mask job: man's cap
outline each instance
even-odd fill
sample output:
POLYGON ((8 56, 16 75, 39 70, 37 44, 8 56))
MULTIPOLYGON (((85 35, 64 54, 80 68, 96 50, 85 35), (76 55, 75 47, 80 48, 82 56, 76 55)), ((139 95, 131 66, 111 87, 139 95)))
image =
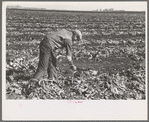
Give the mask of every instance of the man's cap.
POLYGON ((78 37, 79 36, 80 39, 82 39, 82 35, 81 31, 76 29, 75 31, 74 29, 74 35, 75 33, 78 37))

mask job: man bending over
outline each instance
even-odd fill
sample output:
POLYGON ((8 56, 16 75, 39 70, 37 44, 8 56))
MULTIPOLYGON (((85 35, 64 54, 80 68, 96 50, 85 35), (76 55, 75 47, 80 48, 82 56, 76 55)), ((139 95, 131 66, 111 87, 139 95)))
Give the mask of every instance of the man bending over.
POLYGON ((53 53, 57 49, 61 49, 66 48, 66 56, 69 64, 71 68, 71 69, 76 70, 76 66, 73 64, 72 57, 72 51, 71 53, 72 47, 72 43, 76 41, 81 41, 82 37, 82 35, 80 31, 79 30, 69 31, 65 29, 62 29, 52 33, 48 34, 47 35, 40 43, 40 51, 39 62, 37 70, 34 76, 31 80, 32 81, 38 81, 46 72, 48 73, 48 77, 49 79, 57 81, 56 61, 56 58, 53 53))

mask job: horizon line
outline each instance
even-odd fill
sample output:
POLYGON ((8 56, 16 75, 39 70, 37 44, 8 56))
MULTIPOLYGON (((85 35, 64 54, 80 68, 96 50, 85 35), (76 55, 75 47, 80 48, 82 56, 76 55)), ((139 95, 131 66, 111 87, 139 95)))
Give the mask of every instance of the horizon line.
MULTIPOLYGON (((18 9, 25 10, 23 9, 30 10, 37 10, 50 11, 60 11, 71 12, 144 12, 146 11, 141 11, 137 10, 139 11, 124 10, 119 10, 107 11, 104 9, 101 11, 99 10, 101 9, 96 10, 98 9, 92 10, 70 10, 66 9, 68 10, 60 9, 62 10, 58 9, 50 9, 44 8, 30 7, 23 7, 17 8, 13 7, 15 8, 12 7, 8 8, 10 7, 6 7, 6 9, 18 9)), ((108 8, 107 10, 109 10, 108 8)))

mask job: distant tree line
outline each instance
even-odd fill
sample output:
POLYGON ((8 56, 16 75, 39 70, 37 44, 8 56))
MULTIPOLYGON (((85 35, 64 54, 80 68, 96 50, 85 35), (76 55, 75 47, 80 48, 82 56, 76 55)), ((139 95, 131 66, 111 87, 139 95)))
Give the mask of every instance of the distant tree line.
POLYGON ((103 9, 98 9, 92 11, 101 11, 105 12, 110 11, 126 11, 124 10, 115 10, 112 8, 108 9, 105 9, 101 10, 103 9))
POLYGON ((46 10, 46 8, 42 8, 30 7, 22 7, 17 5, 15 6, 7 6, 7 8, 11 8, 20 9, 33 9, 42 10, 46 10))

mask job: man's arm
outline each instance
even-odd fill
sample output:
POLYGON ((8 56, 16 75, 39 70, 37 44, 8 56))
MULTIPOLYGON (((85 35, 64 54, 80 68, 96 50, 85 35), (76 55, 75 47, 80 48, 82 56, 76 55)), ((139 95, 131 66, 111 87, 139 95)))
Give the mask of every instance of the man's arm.
POLYGON ((72 44, 71 40, 65 40, 66 51, 66 55, 67 57, 68 63, 73 70, 76 70, 76 67, 73 62, 72 57, 72 51, 71 53, 72 49, 72 44))

